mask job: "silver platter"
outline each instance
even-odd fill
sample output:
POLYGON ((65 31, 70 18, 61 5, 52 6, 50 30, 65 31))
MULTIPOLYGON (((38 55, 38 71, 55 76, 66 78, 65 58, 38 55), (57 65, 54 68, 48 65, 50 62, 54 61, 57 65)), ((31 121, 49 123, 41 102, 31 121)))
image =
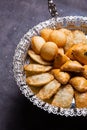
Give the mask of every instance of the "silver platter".
POLYGON ((64 17, 59 17, 50 19, 35 26, 26 33, 20 41, 16 48, 15 53, 13 59, 13 70, 15 79, 19 88, 25 96, 26 97, 35 105, 40 108, 48 112, 48 113, 52 113, 54 114, 63 116, 63 115, 67 117, 68 116, 86 116, 87 114, 87 108, 82 108, 80 109, 75 107, 75 105, 72 101, 72 105, 71 108, 63 108, 55 107, 37 98, 27 84, 26 84, 24 71, 23 70, 23 66, 25 62, 27 54, 27 52, 30 46, 31 42, 31 37, 35 35, 39 35, 40 30, 47 27, 52 28, 56 28, 56 29, 64 27, 73 30, 77 29, 81 30, 87 34, 87 17, 77 16, 68 16, 64 17))

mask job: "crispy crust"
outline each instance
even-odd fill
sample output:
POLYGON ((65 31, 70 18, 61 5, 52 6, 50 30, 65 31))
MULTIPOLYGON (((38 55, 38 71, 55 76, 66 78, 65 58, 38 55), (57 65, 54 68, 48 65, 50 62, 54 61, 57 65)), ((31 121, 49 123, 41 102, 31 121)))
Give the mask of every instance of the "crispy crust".
POLYGON ((73 54, 76 60, 83 64, 87 65, 87 44, 82 44, 84 45, 81 45, 77 47, 73 50, 73 54))
POLYGON ((87 43, 87 40, 85 35, 82 31, 78 30, 74 30, 76 31, 73 31, 73 42, 74 44, 81 43, 87 43))
POLYGON ((27 78, 26 79, 27 84, 32 86, 39 87, 44 85, 48 83, 54 79, 54 76, 51 74, 47 73, 43 73, 41 74, 30 76, 27 78))
POLYGON ((71 106, 72 101, 74 93, 74 91, 71 85, 69 84, 62 87, 61 85, 61 87, 55 96, 52 102, 52 105, 59 107, 68 108, 71 106))
POLYGON ((64 47, 66 43, 67 38, 65 34, 66 33, 62 33, 64 32, 57 30, 53 30, 55 31, 52 31, 50 35, 49 40, 56 43, 58 47, 64 47))
POLYGON ((77 77, 71 78, 70 83, 77 91, 82 92, 86 92, 87 90, 87 81, 84 77, 78 76, 77 77))
POLYGON ((36 62, 43 65, 51 65, 53 63, 46 61, 44 61, 41 57, 41 56, 36 54, 34 51, 30 50, 28 50, 28 55, 36 62))
POLYGON ((54 61, 53 66, 56 70, 56 67, 58 69, 65 63, 69 60, 71 60, 64 54, 58 53, 55 58, 54 61))
POLYGON ((61 70, 64 71, 78 72, 81 72, 85 69, 84 68, 79 62, 75 61, 72 61, 71 60, 67 61, 64 65, 61 66, 61 70))
POLYGON ((64 32, 67 38, 66 45, 65 43, 64 49, 66 53, 74 44, 73 43, 73 35, 72 31, 71 31, 67 29, 63 28, 59 30, 62 31, 63 32, 63 34, 64 32))
POLYGON ((75 93, 75 97, 76 107, 79 108, 87 108, 87 92, 83 93, 80 93, 76 91, 75 93))
POLYGON ((30 65, 25 65, 24 70, 28 72, 29 73, 35 74, 42 73, 46 72, 52 69, 52 66, 47 66, 36 64, 28 64, 30 65))
POLYGON ((40 54, 43 59, 47 61, 51 61, 54 60, 54 59, 58 52, 58 48, 56 44, 53 42, 47 42, 42 46, 40 54))
POLYGON ((61 84, 56 80, 54 78, 54 80, 47 84, 41 89, 37 95, 40 99, 45 100, 45 99, 49 99, 57 92, 60 87, 61 84))
POLYGON ((46 41, 50 41, 49 38, 50 35, 53 30, 49 28, 45 28, 41 30, 40 33, 41 37, 43 37, 46 41))
POLYGON ((42 37, 38 36, 33 36, 31 40, 32 42, 31 41, 31 46, 33 50, 36 54, 40 54, 40 51, 42 47, 45 43, 45 41, 42 37))
POLYGON ((58 69, 54 69, 53 68, 52 73, 57 80, 62 84, 67 84, 70 78, 70 76, 67 72, 63 72, 58 69))

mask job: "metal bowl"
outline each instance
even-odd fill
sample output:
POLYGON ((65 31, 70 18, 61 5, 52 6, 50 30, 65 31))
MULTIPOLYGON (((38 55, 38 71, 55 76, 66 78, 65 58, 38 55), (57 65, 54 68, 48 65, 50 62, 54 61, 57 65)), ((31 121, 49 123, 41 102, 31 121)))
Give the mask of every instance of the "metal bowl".
POLYGON ((82 30, 86 35, 87 33, 87 17, 77 16, 68 16, 64 17, 59 17, 50 19, 35 26, 26 33, 20 41, 16 48, 15 53, 13 59, 13 70, 15 79, 19 88, 25 96, 26 97, 35 105, 40 108, 48 112, 48 113, 52 113, 57 115, 66 116, 86 116, 87 114, 87 108, 82 108, 80 109, 75 107, 75 105, 72 101, 72 107, 70 108, 61 108, 50 105, 50 104, 43 101, 36 97, 36 96, 31 89, 26 83, 25 78, 25 74, 23 68, 23 66, 26 60, 27 52, 30 46, 31 42, 31 37, 35 35, 39 35, 40 30, 47 27, 52 28, 56 28, 56 29, 64 27, 68 29, 74 30, 77 29, 82 30))

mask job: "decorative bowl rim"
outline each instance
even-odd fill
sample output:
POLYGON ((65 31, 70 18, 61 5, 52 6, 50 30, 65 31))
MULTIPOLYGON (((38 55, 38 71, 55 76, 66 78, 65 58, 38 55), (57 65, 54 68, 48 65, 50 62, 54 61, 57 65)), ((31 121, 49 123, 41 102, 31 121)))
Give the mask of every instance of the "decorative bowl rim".
MULTIPOLYGON (((42 28, 49 27, 62 27, 64 24, 64 26, 68 25, 72 27, 73 28, 72 26, 77 26, 81 25, 81 28, 83 26, 82 25, 86 25, 87 27, 87 17, 79 16, 68 16, 64 17, 60 17, 52 18, 43 22, 42 22, 35 26, 31 29, 29 29, 29 30, 22 38, 17 46, 15 50, 15 53, 13 57, 13 68, 14 76, 18 86, 19 86, 19 88, 25 96, 26 97, 32 102, 33 102, 33 104, 42 109, 46 111, 48 111, 48 113, 52 113, 57 115, 66 116, 66 117, 69 116, 86 116, 87 114, 87 108, 74 108, 76 107, 70 108, 61 108, 50 105, 50 104, 43 101, 36 97, 36 96, 31 90, 27 84, 26 85, 25 76, 23 70, 23 64, 24 64, 27 52, 28 49, 30 45, 30 41, 32 36, 35 35, 39 34, 39 32, 42 28), (80 25, 77 25, 78 24, 80 25)), ((82 30, 83 28, 80 29, 82 30)))

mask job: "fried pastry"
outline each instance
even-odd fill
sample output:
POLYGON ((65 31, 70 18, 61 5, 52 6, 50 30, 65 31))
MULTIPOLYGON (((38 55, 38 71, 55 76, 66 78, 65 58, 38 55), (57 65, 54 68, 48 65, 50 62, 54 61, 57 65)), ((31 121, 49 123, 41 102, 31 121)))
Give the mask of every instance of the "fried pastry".
POLYGON ((68 61, 64 64, 61 66, 61 70, 64 71, 78 72, 82 72, 84 69, 82 65, 78 62, 76 61, 72 61, 70 60, 68 61))
POLYGON ((45 41, 42 37, 38 36, 33 36, 31 40, 31 46, 33 50, 36 54, 40 54, 40 51, 42 47, 45 43, 45 41))
POLYGON ((76 48, 78 48, 78 46, 83 46, 83 43, 78 43, 80 44, 75 44, 64 54, 67 56, 72 60, 75 60, 75 58, 73 54, 73 50, 76 48))
POLYGON ((64 54, 58 53, 55 58, 54 61, 53 66, 56 70, 58 67, 58 69, 65 63, 69 60, 71 60, 64 54))
POLYGON ((57 30, 53 30, 50 35, 49 40, 56 43, 58 47, 64 47, 66 43, 67 39, 67 38, 65 34, 66 33, 64 33, 61 31, 57 30))
POLYGON ((87 91, 87 80, 83 77, 79 76, 75 76, 77 77, 74 77, 70 79, 70 83, 76 90, 80 92, 84 92, 87 91))
POLYGON ((84 45, 81 45, 77 47, 73 50, 73 54, 76 59, 77 60, 81 63, 87 65, 87 44, 82 44, 84 45))
POLYGON ((73 51, 76 46, 76 45, 72 46, 65 54, 67 56, 72 60, 75 60, 75 56, 74 58, 72 51, 73 53, 73 51))
POLYGON ((41 30, 40 33, 41 37, 43 37, 46 41, 50 41, 49 38, 50 35, 53 30, 49 28, 45 28, 41 30))
POLYGON ((48 83, 54 79, 54 76, 52 74, 46 73, 41 73, 43 74, 39 74, 27 77, 26 79, 26 83, 29 85, 33 86, 38 87, 42 86, 48 83))
POLYGON ((80 93, 76 91, 75 94, 75 99, 76 107, 79 108, 87 108, 87 92, 83 93, 80 93))
POLYGON ((58 81, 54 79, 55 80, 53 80, 47 84, 41 89, 37 95, 40 99, 45 100, 45 99, 49 99, 57 92, 61 85, 58 81))
POLYGON ((74 30, 76 31, 73 31, 73 42, 74 44, 81 43, 87 43, 87 40, 85 35, 82 31, 78 30, 74 30))
POLYGON ((68 84, 64 86, 61 86, 59 90, 54 97, 53 102, 52 100, 52 105, 59 107, 68 108, 70 107, 73 99, 74 91, 71 85, 69 84, 68 84))
POLYGON ((36 64, 28 64, 30 65, 25 65, 24 70, 28 72, 29 73, 35 74, 42 73, 46 72, 52 69, 52 66, 47 66, 36 64))
POLYGON ((67 56, 72 60, 75 60, 75 57, 73 55, 73 50, 79 45, 77 44, 73 45, 70 49, 69 48, 65 54, 67 56))
POLYGON ((51 61, 54 60, 54 59, 58 52, 58 48, 56 44, 53 42, 47 42, 42 46, 41 51, 40 53, 42 58, 47 61, 51 61))
POLYGON ((70 76, 67 72, 63 72, 58 69, 53 69, 51 73, 52 73, 57 80, 62 84, 67 84, 70 78, 70 76))
POLYGON ((66 43, 64 47, 65 52, 67 52, 73 45, 73 33, 69 30, 64 28, 60 28, 62 29, 58 29, 63 32, 64 32, 67 38, 66 43))
POLYGON ((31 58, 32 59, 36 62, 43 65, 51 65, 53 63, 45 61, 41 58, 41 56, 36 54, 34 51, 30 50, 29 49, 28 54, 31 58))

